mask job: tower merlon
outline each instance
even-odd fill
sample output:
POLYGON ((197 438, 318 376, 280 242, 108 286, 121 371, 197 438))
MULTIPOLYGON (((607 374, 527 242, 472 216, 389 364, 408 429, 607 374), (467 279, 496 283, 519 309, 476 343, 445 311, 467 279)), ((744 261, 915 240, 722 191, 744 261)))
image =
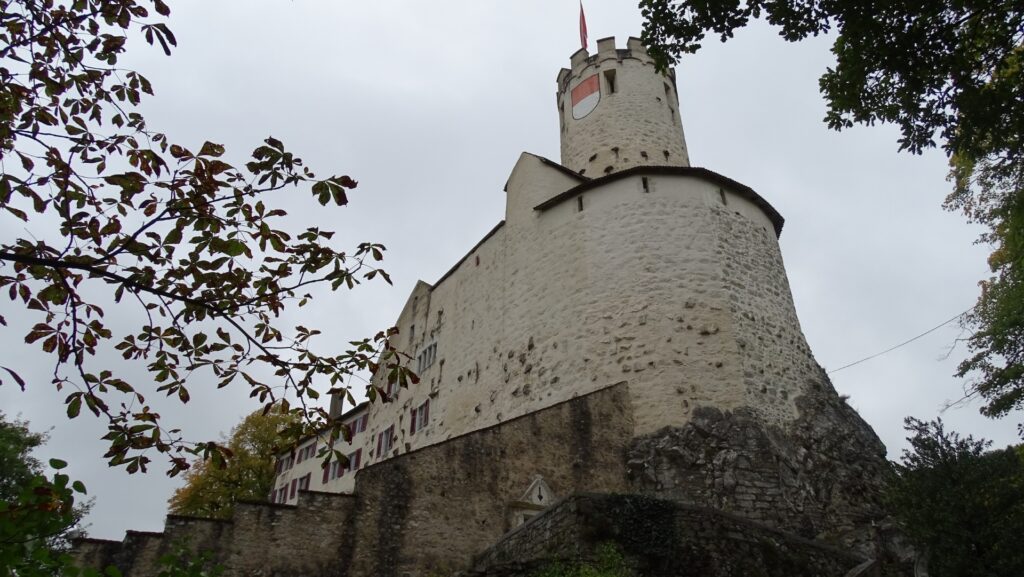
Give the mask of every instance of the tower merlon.
POLYGON ((607 54, 611 52, 616 52, 615 39, 614 37, 608 37, 597 40, 597 49, 599 55, 603 55, 607 54))

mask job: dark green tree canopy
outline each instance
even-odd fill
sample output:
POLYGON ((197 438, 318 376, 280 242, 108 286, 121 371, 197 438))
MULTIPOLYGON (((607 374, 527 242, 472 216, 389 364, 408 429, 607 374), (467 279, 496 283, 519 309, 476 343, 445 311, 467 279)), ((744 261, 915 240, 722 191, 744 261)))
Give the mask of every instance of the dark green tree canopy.
POLYGON ((0 500, 8 501, 14 499, 25 485, 42 470, 41 463, 30 454, 32 450, 42 445, 46 439, 45 435, 30 431, 26 423, 19 421, 11 421, 0 411, 0 500))
POLYGON ((896 465, 896 476, 888 492, 889 506, 905 532, 918 550, 928 555, 928 572, 935 577, 1024 575, 1024 549, 1020 545, 1020 537, 1024 532, 1024 454, 1021 447, 990 451, 988 442, 946 431, 941 420, 926 423, 909 417, 906 422, 911 448, 905 451, 901 463, 896 465))
POLYGON ((994 153, 1019 156, 1024 147, 1024 5, 1003 0, 934 1, 901 3, 867 3, 854 0, 713 0, 697 2, 674 0, 642 0, 640 4, 646 21, 642 38, 663 67, 683 54, 697 51, 709 31, 725 41, 753 19, 762 17, 780 29, 780 36, 791 42, 830 32, 838 34, 832 48, 837 64, 821 76, 820 87, 829 107, 826 119, 830 127, 840 129, 859 123, 892 122, 901 128, 900 148, 916 152, 935 145, 937 133, 948 150, 978 156, 994 153))
POLYGON ((50 467, 57 471, 49 477, 41 463, 31 455, 31 451, 46 442, 45 435, 32 432, 24 422, 9 420, 0 412, 0 576, 16 575, 21 577, 58 575, 68 565, 69 556, 64 552, 68 545, 69 532, 77 526, 88 509, 88 505, 77 501, 79 496, 85 494, 85 486, 59 471, 67 464, 58 460, 50 460, 50 467))

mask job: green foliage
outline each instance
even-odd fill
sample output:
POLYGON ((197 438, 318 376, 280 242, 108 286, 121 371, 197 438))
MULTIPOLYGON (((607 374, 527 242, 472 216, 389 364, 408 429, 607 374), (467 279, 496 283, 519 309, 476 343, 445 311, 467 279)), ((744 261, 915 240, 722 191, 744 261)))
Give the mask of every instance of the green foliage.
POLYGON ((223 566, 212 563, 213 554, 209 551, 194 552, 189 546, 188 541, 183 542, 177 542, 172 545, 172 551, 158 560, 159 568, 158 577, 218 577, 224 570, 223 566))
POLYGON ((988 442, 945 432, 941 420, 925 423, 908 417, 905 428, 912 433, 910 450, 905 451, 887 495, 890 507, 905 533, 918 549, 928 554, 928 573, 935 577, 1006 576, 1024 574, 1024 550, 1020 546, 1020 537, 1024 532, 1024 459, 1019 447, 987 452, 988 442))
MULTIPOLYGON (((330 425, 335 435, 348 436, 341 423, 329 423, 327 412, 306 405, 326 390, 346 395, 353 374, 384 368, 391 381, 402 386, 414 378, 389 342, 390 331, 352 343, 348 351, 321 351, 313 346, 316 328, 281 326, 282 313, 309 302, 314 284, 334 291, 388 275, 378 265, 385 247, 367 241, 346 252, 332 245, 333 232, 314 227, 287 231, 282 225, 286 212, 273 204, 275 193, 301 187, 320 205, 344 206, 357 182, 348 176, 317 176, 277 138, 267 138, 244 164, 232 165, 224 146, 214 143, 179 144, 150 128, 136 107, 154 88, 142 74, 118 66, 130 43, 143 39, 169 55, 177 40, 165 21, 171 10, 163 0, 78 0, 71 2, 12 0, 0 3, 0 211, 5 231, 23 231, 0 240, 0 286, 11 301, 30 311, 23 326, 10 326, 54 359, 53 385, 66 392, 67 415, 74 419, 84 410, 107 421, 108 462, 132 472, 145 471, 154 452, 167 456, 171 475, 186 471, 192 454, 220 462, 229 452, 216 442, 187 443, 177 428, 165 425, 146 399, 154 393, 189 402, 188 381, 243 386, 268 409, 286 395, 296 395, 301 408, 280 407, 305 417, 308 431, 330 425), (117 349, 125 361, 144 364, 150 376, 141 383, 128 380, 121 365, 97 360, 97 351, 117 349), (105 309, 136 315, 135 329, 116 336, 105 320, 105 309)), ((4 366, 0 378, 27 388, 15 367, 4 366)))
POLYGON ((840 129, 857 124, 896 123, 902 131, 901 148, 917 152, 935 145, 934 136, 938 131, 949 150, 979 156, 1000 150, 1021 152, 1024 141, 1024 79, 1021 68, 1024 10, 1020 4, 998 0, 938 1, 888 4, 885 9, 873 9, 856 0, 717 0, 698 2, 671 0, 641 0, 641 7, 646 21, 642 38, 663 66, 683 53, 698 51, 707 32, 715 32, 724 42, 753 18, 764 17, 787 41, 797 41, 834 30, 838 33, 832 49, 837 65, 824 73, 819 84, 829 106, 826 119, 830 127, 840 129))
POLYGON ((52 476, 45 475, 41 464, 29 456, 29 451, 45 442, 45 436, 31 432, 23 422, 9 422, 0 414, 0 491, 0 576, 15 575, 22 577, 57 574, 67 566, 70 559, 65 552, 68 532, 78 524, 88 507, 76 502, 76 496, 85 496, 86 490, 80 481, 73 481, 61 471, 67 464, 55 458, 48 463, 55 472, 52 476))
POLYGON ((197 459, 186 474, 185 485, 176 490, 169 501, 170 512, 176 514, 223 519, 230 518, 236 502, 240 500, 264 500, 270 492, 275 478, 275 469, 271 456, 279 452, 281 445, 281 432, 299 421, 291 414, 264 413, 257 410, 232 429, 226 447, 232 456, 226 463, 218 464, 207 460, 197 459))
POLYGON ((818 83, 828 106, 826 124, 837 130, 858 124, 893 123, 901 129, 900 148, 917 153, 936 145, 937 136, 950 159, 954 190, 945 204, 990 228, 981 240, 995 245, 990 264, 994 275, 985 281, 976 307, 964 323, 975 331, 968 344, 971 355, 958 369, 958 376, 973 376, 972 389, 988 401, 982 412, 1000 417, 1024 404, 1024 175, 1024 4, 999 0, 938 0, 870 5, 857 0, 714 0, 708 1, 640 0, 646 21, 642 38, 662 68, 683 54, 696 52, 709 31, 725 41, 754 18, 766 18, 788 42, 837 31, 832 49, 837 65, 826 70, 818 83))
POLYGON ((31 451, 45 442, 46 438, 43 434, 30 432, 26 423, 21 421, 8 421, 0 411, 0 499, 7 501, 15 499, 26 484, 41 472, 42 468, 38 460, 31 456, 31 451))
POLYGON ((593 562, 559 563, 553 563, 534 573, 532 577, 633 577, 634 573, 618 548, 614 543, 607 542, 599 545, 596 550, 596 558, 593 562))
MULTIPOLYGON (((994 247, 988 263, 994 275, 981 283, 982 293, 968 320, 977 329, 967 341, 971 355, 958 368, 958 376, 976 375, 972 388, 989 402, 982 410, 987 415, 997 417, 1006 415, 1015 409, 1024 408, 1024 158, 1011 162, 994 162, 989 159, 978 161, 963 157, 954 157, 953 173, 956 190, 947 200, 947 206, 961 210, 973 220, 985 225, 990 229, 981 239, 994 247)), ((1020 431, 1024 437, 1024 424, 1020 431)))

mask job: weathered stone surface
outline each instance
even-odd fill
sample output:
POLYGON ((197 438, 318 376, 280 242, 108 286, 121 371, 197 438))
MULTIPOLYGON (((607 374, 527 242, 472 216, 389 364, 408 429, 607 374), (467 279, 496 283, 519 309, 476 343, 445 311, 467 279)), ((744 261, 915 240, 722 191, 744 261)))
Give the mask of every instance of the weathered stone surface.
POLYGON ((558 76, 557 102, 561 129, 561 164, 588 177, 596 177, 633 166, 650 165, 689 166, 689 161, 679 111, 674 71, 664 76, 654 72, 654 63, 638 39, 630 37, 621 49, 616 49, 614 37, 599 42, 597 51, 591 55, 579 50, 572 58, 572 69, 564 69, 558 76), (601 100, 593 112, 580 119, 573 118, 571 91, 594 75, 598 75, 601 86, 601 100))
POLYGON ((470 575, 474 577, 524 577, 551 562, 575 563, 594 560, 597 547, 610 542, 618 548, 637 575, 656 577, 843 577, 850 575, 905 575, 906 566, 867 558, 760 524, 738 516, 711 509, 634 495, 602 495, 586 494, 568 498, 508 535, 477 557, 470 575))
POLYGON ((337 552, 342 545, 344 521, 352 515, 355 501, 351 495, 302 491, 296 506, 276 505, 265 503, 238 503, 232 520, 220 521, 168 515, 163 533, 147 533, 129 532, 122 543, 89 539, 76 542, 74 552, 79 565, 101 568, 111 565, 116 566, 126 576, 156 576, 159 571, 159 558, 173 551, 177 543, 187 544, 190 549, 212 552, 212 562, 225 567, 224 577, 271 575, 278 577, 336 575, 337 552))
POLYGON ((83 539, 75 549, 80 565, 98 567, 113 564, 127 577, 157 576, 157 561, 178 540, 187 540, 192 547, 215 552, 214 561, 225 566, 224 577, 259 575, 288 576, 421 577, 466 568, 473 555, 494 543, 510 529, 508 512, 540 475, 555 495, 584 491, 622 491, 626 489, 625 456, 633 425, 627 386, 619 384, 498 425, 390 459, 357 472, 355 496, 301 491, 297 506, 240 503, 231 521, 214 521, 173 516, 167 518, 165 533, 129 533, 123 543, 83 539))
POLYGON ((630 448, 628 464, 632 491, 723 510, 793 532, 807 538, 820 539, 875 554, 887 539, 890 527, 881 503, 882 484, 889 471, 883 445, 864 421, 837 396, 823 373, 813 392, 796 399, 800 417, 786 426, 764 424, 756 410, 721 411, 710 407, 697 408, 691 421, 683 427, 667 427, 656 433, 637 438, 630 448))
POLYGON ((633 426, 627 387, 622 384, 495 426, 391 459, 357 473, 358 515, 346 530, 354 542, 351 557, 342 559, 352 575, 378 576, 391 575, 424 576, 464 568, 472 556, 495 542, 512 527, 508 526, 509 511, 539 474, 557 496, 583 491, 625 491, 625 453, 633 426))

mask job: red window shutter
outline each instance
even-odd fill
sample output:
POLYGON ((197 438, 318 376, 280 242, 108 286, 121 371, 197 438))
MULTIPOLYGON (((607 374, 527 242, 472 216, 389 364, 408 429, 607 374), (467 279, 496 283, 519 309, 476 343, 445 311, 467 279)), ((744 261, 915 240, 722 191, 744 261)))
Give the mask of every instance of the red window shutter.
POLYGON ((429 397, 425 402, 423 406, 423 426, 426 426, 429 421, 429 397))
POLYGON ((383 432, 378 434, 376 450, 376 455, 378 460, 382 458, 382 453, 381 455, 382 447, 382 443, 384 434, 383 432))
POLYGON ((291 481, 290 492, 290 498, 294 498, 296 495, 298 479, 294 479, 291 481))
POLYGON ((417 412, 416 408, 412 408, 410 415, 410 435, 415 434, 416 430, 416 420, 417 412))
POLYGON ((330 467, 328 466, 324 466, 323 469, 322 480, 322 484, 326 484, 328 481, 329 477, 330 467))
POLYGON ((353 470, 357 470, 359 468, 361 460, 361 449, 357 449, 356 453, 355 454, 355 463, 353 467, 353 470))

